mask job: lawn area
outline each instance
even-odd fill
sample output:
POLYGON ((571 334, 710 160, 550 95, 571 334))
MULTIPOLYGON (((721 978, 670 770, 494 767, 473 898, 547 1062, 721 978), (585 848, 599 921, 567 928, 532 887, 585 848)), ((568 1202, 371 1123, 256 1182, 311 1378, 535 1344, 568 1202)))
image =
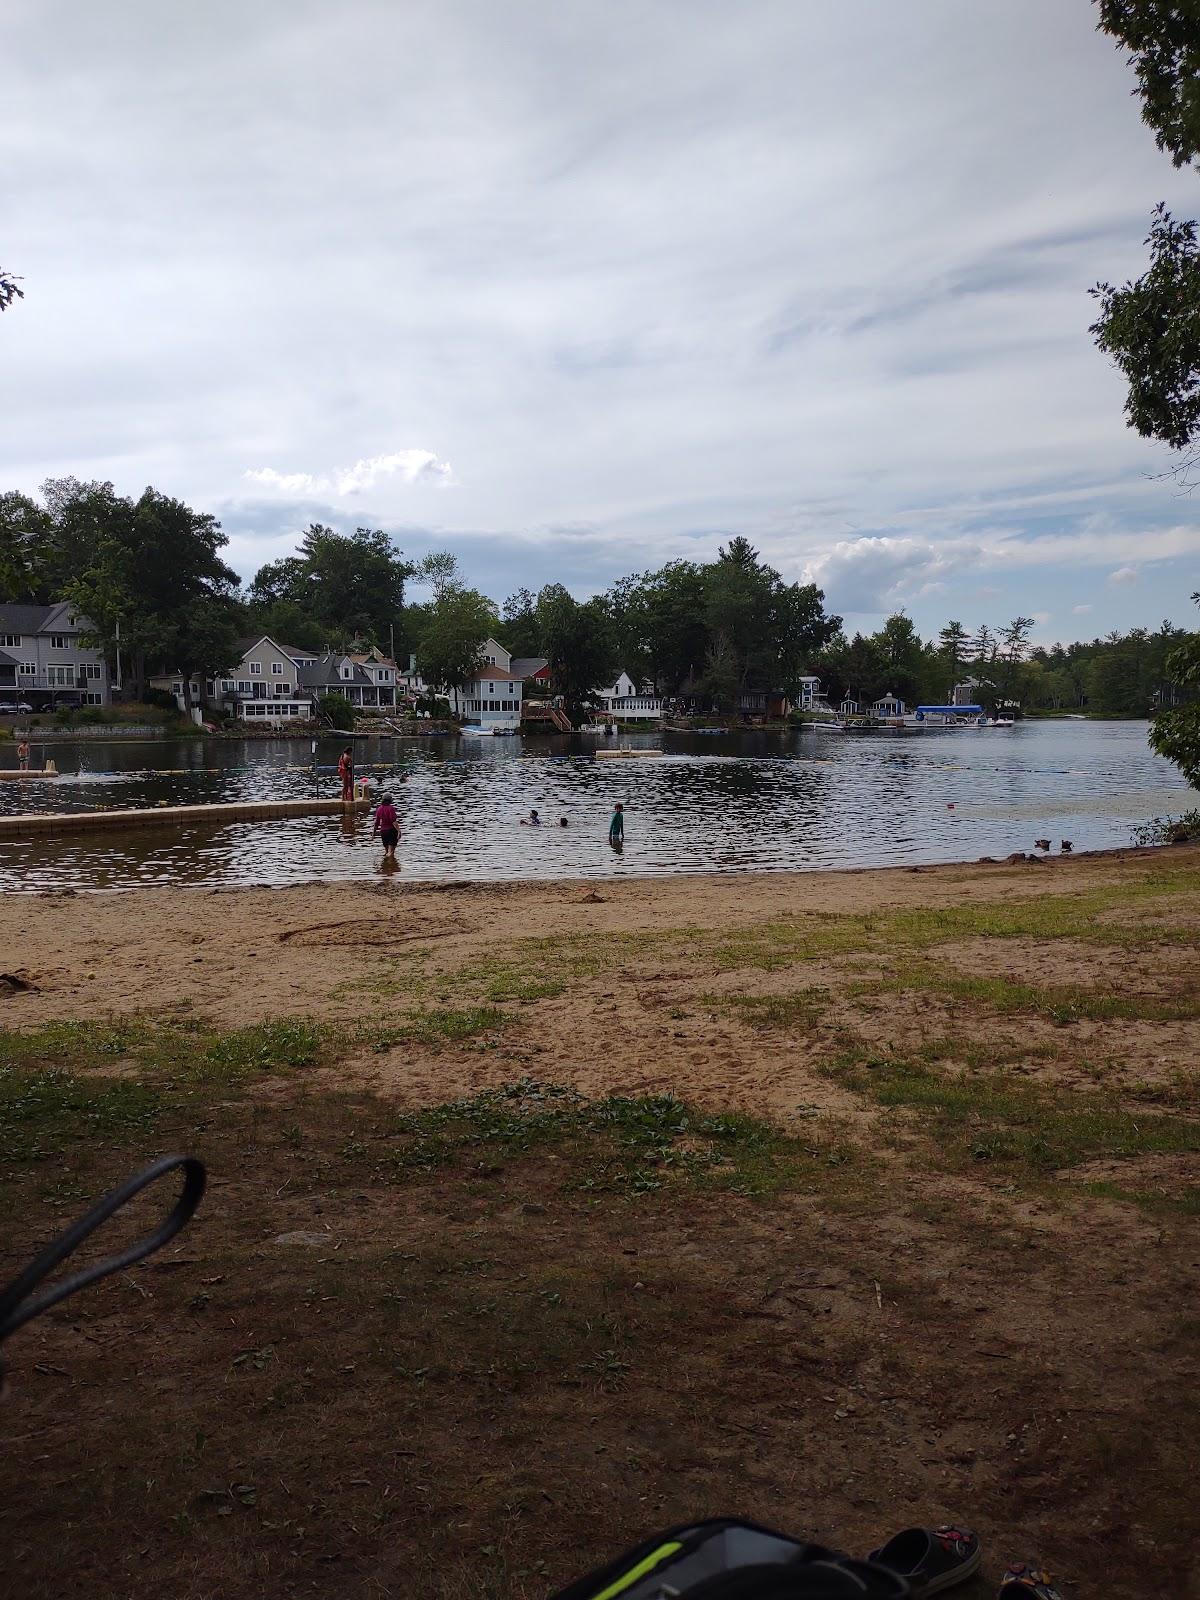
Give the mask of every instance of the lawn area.
MULTIPOLYGON (((860 1552, 911 1522, 968 1521, 985 1537, 987 1594, 1005 1559, 1040 1555, 1077 1595, 1188 1592, 1200 1544, 1193 1461, 1200 1428, 1200 1319, 1193 1304, 1200 1235, 1200 1104, 1195 1097, 1200 859, 1164 853, 1121 874, 1033 894, 1009 874, 989 898, 815 909, 798 881, 795 909, 673 917, 639 900, 594 931, 573 925, 498 940, 493 905, 440 895, 426 940, 410 935, 423 908, 399 903, 408 942, 307 965, 303 908, 280 897, 274 978, 298 974, 305 1010, 266 1009, 233 1025, 199 983, 175 1005, 72 1006, 45 957, 22 1013, 10 997, 0 1038, 0 1263, 5 1275, 128 1171, 174 1148, 205 1159, 211 1187, 192 1226, 163 1253, 57 1308, 11 1341, 0 1488, 13 1593, 248 1598, 265 1594, 531 1600, 668 1522, 730 1510, 860 1552)), ((53 908, 55 937, 89 939, 105 909, 53 908)), ((161 943, 175 936, 148 900, 120 937, 161 943)), ((35 967, 40 910, 3 910, 23 918, 35 967)), ((162 1206, 144 1198, 129 1229, 162 1206)))

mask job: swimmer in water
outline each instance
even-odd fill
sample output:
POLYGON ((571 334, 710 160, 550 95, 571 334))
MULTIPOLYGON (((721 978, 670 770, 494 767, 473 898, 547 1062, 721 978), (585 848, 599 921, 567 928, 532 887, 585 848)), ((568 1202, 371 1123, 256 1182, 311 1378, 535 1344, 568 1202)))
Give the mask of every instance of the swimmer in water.
POLYGON ((531 809, 528 817, 521 819, 521 825, 537 826, 541 826, 541 819, 536 809, 531 809))

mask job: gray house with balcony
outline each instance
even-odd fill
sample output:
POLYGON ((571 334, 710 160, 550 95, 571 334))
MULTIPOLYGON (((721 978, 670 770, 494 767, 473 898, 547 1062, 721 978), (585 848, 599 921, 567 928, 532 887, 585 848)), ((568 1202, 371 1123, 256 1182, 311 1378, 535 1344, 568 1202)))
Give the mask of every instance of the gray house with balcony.
POLYGON ((102 651, 85 646, 80 640, 93 628, 89 620, 63 601, 52 605, 0 604, 0 712, 13 712, 24 706, 36 712, 62 706, 109 705, 113 686, 109 665, 102 651))

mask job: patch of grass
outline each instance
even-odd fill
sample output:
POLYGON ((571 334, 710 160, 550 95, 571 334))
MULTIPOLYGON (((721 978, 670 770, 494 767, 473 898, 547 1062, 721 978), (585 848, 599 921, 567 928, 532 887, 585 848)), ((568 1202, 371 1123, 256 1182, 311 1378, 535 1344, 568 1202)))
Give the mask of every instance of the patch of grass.
POLYGON ((830 1075, 885 1108, 913 1114, 913 1123, 957 1167, 985 1161, 1026 1175, 1040 1175, 1093 1160, 1121 1158, 1144 1154, 1200 1151, 1200 1122, 1175 1115, 1132 1114, 1114 1097, 1098 1093, 1056 1090, 1000 1072, 952 1076, 906 1058, 886 1056, 843 1059, 825 1068, 830 1075))
POLYGON ((466 1099, 399 1117, 382 1135, 391 1150, 381 1157, 377 1143, 373 1158, 385 1175, 400 1179, 450 1166, 481 1170, 494 1176, 500 1165, 537 1151, 557 1156, 567 1187, 591 1196, 650 1193, 683 1183, 749 1195, 764 1195, 814 1179, 816 1172, 844 1165, 852 1159, 851 1148, 828 1129, 808 1128, 802 1141, 763 1121, 739 1114, 716 1115, 698 1111, 671 1095, 611 1096, 592 1101, 570 1089, 527 1079, 466 1099))
POLYGON ((751 1026, 764 1031, 811 1032, 828 1012, 831 999, 827 990, 815 988, 780 994, 760 996, 732 995, 706 997, 707 1002, 740 1016, 751 1026))
POLYGON ((433 1046, 473 1039, 482 1034, 498 1030, 510 1022, 510 1016, 495 1006, 471 1006, 462 1008, 449 1008, 409 1011, 403 1021, 382 1027, 369 1027, 363 1030, 361 1039, 380 1051, 403 1043, 418 1043, 433 1046))
POLYGON ((955 1034, 926 1040, 915 1047, 913 1053, 918 1060, 931 1064, 953 1062, 974 1070, 992 1071, 1002 1067, 1033 1061, 1062 1060, 1063 1050, 1057 1042, 1005 1041, 993 1038, 979 1041, 955 1034))
POLYGON ((1039 985, 1007 978, 944 972, 934 967, 915 963, 906 967, 902 974, 851 986, 851 993, 876 992, 883 989, 898 991, 924 990, 975 1003, 1005 1014, 1037 1013, 1063 1024, 1079 1020, 1128 1020, 1161 1021, 1191 1020, 1200 1016, 1200 991, 1166 996, 1118 995, 1079 985, 1039 985))
POLYGON ((1108 1181, 1094 1181, 1078 1185, 1081 1192, 1095 1198, 1104 1198, 1137 1205, 1150 1213, 1191 1216, 1200 1216, 1200 1188, 1190 1187, 1175 1195, 1153 1190, 1131 1188, 1108 1181))
POLYGON ((329 1052, 327 1031, 308 1021, 292 1018, 263 1023, 219 1033, 204 1045, 202 1053, 192 1070, 217 1077, 237 1077, 252 1073, 313 1066, 324 1060, 329 1052))
POLYGON ((0 1032, 0 1067, 61 1067, 77 1072, 111 1069, 117 1063, 126 1061, 144 1076, 189 1074, 227 1078, 317 1064, 328 1053, 324 1030, 304 1019, 283 1019, 230 1030, 209 1029, 197 1022, 135 1018, 111 1022, 56 1022, 28 1032, 0 1032))
POLYGON ((60 1068, 31 1073, 0 1068, 0 1162, 7 1166, 57 1159, 73 1144, 90 1144, 143 1134, 153 1126, 163 1106, 162 1096, 148 1085, 129 1080, 97 1082, 81 1080, 60 1068))
POLYGON ((304 1018, 285 1018, 234 1029, 216 1029, 192 1020, 136 1018, 114 1022, 53 1023, 28 1032, 0 1032, 0 1069, 65 1069, 73 1074, 112 1073, 127 1068, 144 1081, 165 1083, 208 1079, 223 1082, 329 1064, 351 1047, 362 1046, 383 1050, 404 1042, 435 1046, 468 1041, 505 1026, 512 1018, 494 1005, 407 1011, 399 1021, 385 1025, 320 1023, 304 1018))
POLYGON ((513 1001, 532 1003, 542 999, 554 998, 566 991, 566 981, 560 978, 545 978, 509 971, 501 974, 488 984, 485 992, 489 1000, 500 1002, 513 1001))

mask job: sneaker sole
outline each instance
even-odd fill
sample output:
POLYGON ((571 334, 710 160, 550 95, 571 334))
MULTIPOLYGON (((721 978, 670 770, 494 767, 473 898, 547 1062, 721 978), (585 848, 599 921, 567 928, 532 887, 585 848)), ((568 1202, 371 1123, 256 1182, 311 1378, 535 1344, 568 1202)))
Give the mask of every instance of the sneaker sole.
POLYGON ((962 1565, 932 1580, 919 1591, 922 1596, 929 1596, 951 1588, 973 1576, 979 1569, 982 1557, 982 1549, 980 1545, 968 1560, 962 1565))

